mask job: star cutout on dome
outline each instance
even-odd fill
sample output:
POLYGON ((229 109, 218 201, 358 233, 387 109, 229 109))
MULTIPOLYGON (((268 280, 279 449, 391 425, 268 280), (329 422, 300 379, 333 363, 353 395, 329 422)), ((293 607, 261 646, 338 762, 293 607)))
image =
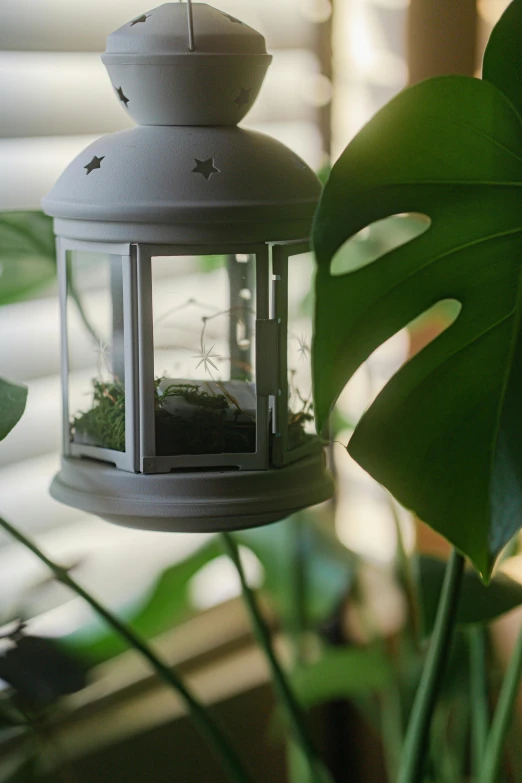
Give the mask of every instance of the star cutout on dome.
POLYGON ((130 26, 133 26, 139 23, 145 23, 147 19, 148 19, 150 15, 144 14, 143 15, 139 17, 131 22, 130 26))
POLYGON ((234 100, 234 102, 239 108, 244 105, 248 104, 250 101, 250 96, 251 88, 241 88, 241 89, 238 95, 234 100))
POLYGON ((88 176, 93 170, 101 168, 101 163, 105 156, 99 157, 95 155, 88 165, 84 166, 85 170, 88 176))
POLYGON ((195 158, 196 166, 192 171, 192 173, 198 173, 202 174, 207 181, 211 176, 211 175, 216 173, 220 173, 220 170, 214 166, 214 161, 212 157, 204 161, 195 158))
POLYGON ((223 17, 224 16, 229 19, 232 23, 236 23, 241 25, 245 24, 243 22, 229 14, 223 13, 223 17))
POLYGON ((116 89, 116 91, 120 100, 125 106, 126 109, 129 102, 129 99, 127 98, 123 92, 121 85, 120 87, 116 89))

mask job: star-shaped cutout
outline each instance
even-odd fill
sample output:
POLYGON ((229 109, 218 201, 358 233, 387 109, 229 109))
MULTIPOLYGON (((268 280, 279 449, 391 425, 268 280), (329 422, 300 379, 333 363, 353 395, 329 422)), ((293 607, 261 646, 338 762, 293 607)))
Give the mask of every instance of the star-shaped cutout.
POLYGON ((208 160, 202 161, 198 159, 194 159, 197 165, 192 171, 192 173, 198 173, 202 174, 207 181, 211 176, 212 174, 221 172, 220 170, 214 166, 214 162, 213 158, 209 158, 208 160))
POLYGON ((99 157, 95 155, 91 161, 84 167, 88 176, 93 170, 101 168, 101 163, 105 156, 99 157))
POLYGON ((145 23, 147 19, 148 19, 150 15, 144 14, 143 15, 131 22, 130 26, 133 26, 139 23, 145 23))
POLYGON ((232 23, 236 23, 241 25, 245 24, 244 23, 231 15, 224 13, 222 15, 229 19, 232 23))
POLYGON ((235 102, 239 108, 244 105, 248 104, 250 101, 250 96, 251 88, 241 88, 240 92, 234 100, 234 104, 235 102))
POLYGON ((123 92, 121 85, 120 87, 116 89, 116 91, 120 100, 125 106, 127 109, 127 104, 129 103, 129 99, 127 98, 123 92))

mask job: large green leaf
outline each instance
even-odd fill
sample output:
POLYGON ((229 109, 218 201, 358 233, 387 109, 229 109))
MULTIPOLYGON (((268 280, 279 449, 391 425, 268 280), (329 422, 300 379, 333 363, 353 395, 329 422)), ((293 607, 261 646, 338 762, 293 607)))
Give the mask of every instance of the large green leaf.
MULTIPOLYGON (((461 626, 477 624, 485 624, 522 604, 522 585, 501 572, 495 575, 488 586, 484 585, 473 570, 465 570, 460 595, 456 623, 461 626)), ((442 559, 423 556, 419 560, 419 586, 423 635, 430 635, 434 625, 439 598, 443 583, 446 564, 442 559)))
POLYGON ((4 439, 19 421, 25 409, 27 394, 27 387, 12 383, 0 378, 0 441, 4 439))
MULTIPOLYGON (((379 345, 440 300, 455 299, 463 305, 459 317, 445 332, 400 369, 359 422, 348 448, 354 458, 401 501, 464 552, 487 579, 498 553, 522 523, 522 416, 518 413, 522 389, 522 348, 519 344, 522 254, 522 120, 504 94, 490 82, 452 75, 426 81, 404 91, 383 108, 345 149, 325 186, 314 224, 313 238, 318 264, 313 362, 316 413, 322 429, 331 408, 349 378, 379 345), (330 266, 336 252, 348 238, 378 220, 406 212, 426 215, 432 223, 426 232, 362 268, 342 276, 332 276, 330 266)), ((518 35, 522 37, 522 20, 518 21, 518 35)))

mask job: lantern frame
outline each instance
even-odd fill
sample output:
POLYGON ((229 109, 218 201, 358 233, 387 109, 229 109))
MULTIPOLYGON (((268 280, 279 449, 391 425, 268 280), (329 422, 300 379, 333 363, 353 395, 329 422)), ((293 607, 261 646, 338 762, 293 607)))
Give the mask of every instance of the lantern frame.
MULTIPOLYGON (((103 243, 57 237, 57 245, 61 316, 61 339, 63 414, 63 455, 74 459, 85 457, 111 463, 121 470, 141 474, 168 473, 177 469, 217 468, 256 471, 282 467, 323 450, 318 437, 311 437, 307 443, 288 450, 288 263, 291 256, 308 252, 311 248, 307 239, 250 244, 216 245, 125 243, 103 243), (250 453, 183 454, 166 456, 156 454, 154 403, 154 347, 152 297, 152 259, 158 257, 173 257, 245 254, 255 259, 255 316, 254 320, 256 413, 256 450, 250 453), (70 371, 68 320, 70 289, 68 257, 74 251, 106 254, 121 261, 123 309, 123 349, 125 404, 125 452, 101 446, 76 443, 70 437, 69 375, 70 371)), ((111 287, 111 302, 115 295, 111 287)))
POLYGON ((275 334, 269 315, 269 283, 270 275, 269 250, 266 244, 248 245, 244 244, 208 246, 202 245, 159 245, 138 243, 137 251, 138 284, 137 288, 139 336, 138 342, 140 399, 139 406, 140 432, 139 461, 140 473, 164 473, 177 468, 234 467, 244 470, 263 470, 269 468, 269 396, 275 394, 274 377, 270 378, 270 369, 264 359, 266 355, 261 344, 272 343, 271 349, 276 351, 275 334), (252 453, 230 453, 164 456, 156 456, 153 389, 154 367, 151 261, 153 257, 199 256, 210 255, 236 255, 243 254, 255 257, 256 293, 255 328, 256 362, 256 450, 252 453))
MULTIPOLYGON (((137 429, 136 425, 137 389, 135 378, 137 359, 136 343, 137 309, 134 294, 136 287, 136 264, 132 262, 135 252, 131 243, 121 243, 117 244, 81 241, 58 236, 56 241, 57 249, 57 268, 59 291, 61 323, 61 363, 63 450, 64 456, 76 458, 87 457, 112 463, 121 470, 136 472, 138 468, 136 457, 137 453, 137 429), (92 253, 102 253, 121 259, 122 269, 124 349, 124 377, 126 406, 125 417, 125 451, 121 452, 101 446, 74 443, 70 438, 69 381, 69 371, 70 367, 68 321, 69 286, 68 271, 68 254, 74 251, 82 251, 92 253)), ((114 294, 111 290, 111 301, 114 294)))

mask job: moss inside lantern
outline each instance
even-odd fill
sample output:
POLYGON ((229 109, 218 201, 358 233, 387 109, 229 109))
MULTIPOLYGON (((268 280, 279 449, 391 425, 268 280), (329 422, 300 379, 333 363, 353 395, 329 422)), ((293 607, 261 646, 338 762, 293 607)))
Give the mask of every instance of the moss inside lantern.
MULTIPOLYGON (((242 410, 223 384, 223 393, 211 394, 201 389, 197 384, 173 383, 165 385, 165 378, 156 378, 154 385, 154 400, 156 443, 157 456, 167 456, 189 454, 254 453, 256 448, 256 424, 254 415, 242 410), (187 403, 182 414, 168 409, 167 402, 177 397, 187 403)), ((93 388, 93 406, 87 411, 77 413, 71 422, 71 435, 73 442, 86 445, 95 445, 121 452, 125 452, 125 394, 123 385, 117 382, 104 382, 95 378, 92 382, 93 388)), ((290 414, 288 429, 290 449, 297 448, 307 440, 306 425, 313 420, 312 406, 307 402, 301 411, 290 414)))
POLYGON ((123 385, 117 382, 109 383, 94 379, 92 383, 93 387, 93 405, 91 409, 85 412, 78 412, 71 422, 71 434, 73 442, 89 445, 97 445, 108 449, 125 452, 125 395, 123 385))
POLYGON ((222 385, 224 393, 210 394, 202 389, 196 384, 170 384, 163 388, 161 379, 155 379, 155 390, 156 452, 158 456, 190 454, 246 453, 255 451, 256 443, 256 428, 255 417, 241 409, 222 385), (177 413, 167 407, 168 399, 178 398, 186 403, 182 412, 177 413))

